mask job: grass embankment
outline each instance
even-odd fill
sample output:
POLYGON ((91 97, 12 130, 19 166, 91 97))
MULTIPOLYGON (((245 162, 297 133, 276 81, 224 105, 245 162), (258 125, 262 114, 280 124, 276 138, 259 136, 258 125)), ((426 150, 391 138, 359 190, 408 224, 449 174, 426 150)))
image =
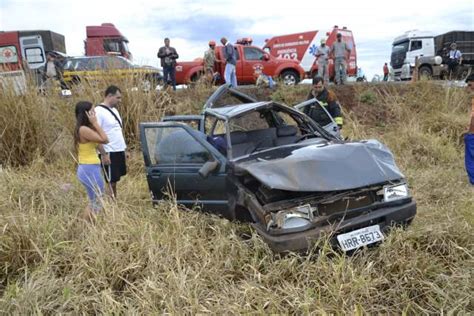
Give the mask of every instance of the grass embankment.
MULTIPOLYGON (((206 312, 223 313, 262 312, 305 313, 311 312, 358 313, 410 313, 473 312, 473 257, 474 191, 467 183, 463 165, 463 149, 460 137, 467 123, 468 97, 464 91, 421 82, 411 86, 356 86, 340 92, 346 105, 344 135, 353 138, 378 138, 391 148, 401 169, 405 172, 418 205, 418 215, 408 230, 395 230, 379 248, 361 251, 349 258, 322 245, 319 251, 306 256, 289 255, 282 258, 275 256, 247 225, 231 223, 215 216, 183 211, 171 203, 158 209, 152 209, 143 171, 141 154, 135 149, 130 165, 129 175, 120 183, 118 205, 108 204, 95 225, 86 225, 76 218, 86 202, 85 192, 76 179, 71 134, 73 126, 73 103, 80 99, 101 101, 100 89, 87 87, 70 99, 29 95, 22 97, 0 95, 0 117, 1 135, 0 160, 3 165, 0 180, 0 311, 6 313, 118 313, 145 314, 168 312, 176 314, 206 312)), ((197 113, 211 90, 200 88, 162 96, 124 90, 123 112, 128 142, 138 149, 137 122, 144 120, 156 120, 164 113, 197 113)), ((282 88, 270 95, 273 99, 292 104, 305 98, 308 87, 282 88)))

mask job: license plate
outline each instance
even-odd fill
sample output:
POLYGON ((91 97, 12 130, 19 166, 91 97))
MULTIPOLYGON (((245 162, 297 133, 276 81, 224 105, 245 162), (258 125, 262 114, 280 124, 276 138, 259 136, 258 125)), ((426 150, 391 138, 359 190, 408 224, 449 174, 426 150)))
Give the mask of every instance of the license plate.
POLYGON ((338 235, 337 238, 339 244, 344 251, 347 251, 359 248, 363 246, 371 244, 383 240, 383 235, 380 230, 380 225, 374 225, 360 229, 343 234, 338 235))

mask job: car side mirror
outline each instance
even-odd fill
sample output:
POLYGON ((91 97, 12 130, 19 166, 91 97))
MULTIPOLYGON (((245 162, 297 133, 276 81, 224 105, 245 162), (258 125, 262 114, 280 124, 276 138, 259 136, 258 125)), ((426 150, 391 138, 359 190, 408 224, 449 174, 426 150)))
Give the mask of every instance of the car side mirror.
POLYGON ((211 160, 213 161, 208 161, 202 166, 198 172, 201 177, 203 178, 207 178, 209 174, 216 170, 219 166, 219 161, 215 160, 211 160))
POLYGON ((270 57, 268 54, 264 54, 263 56, 263 60, 266 61, 267 61, 271 58, 270 57))

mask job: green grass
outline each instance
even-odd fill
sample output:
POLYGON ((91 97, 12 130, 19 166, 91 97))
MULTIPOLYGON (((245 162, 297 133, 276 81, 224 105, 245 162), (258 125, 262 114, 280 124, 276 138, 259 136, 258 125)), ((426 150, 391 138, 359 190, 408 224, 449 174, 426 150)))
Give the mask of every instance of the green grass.
MULTIPOLYGON (((74 151, 72 147, 73 103, 81 98, 100 102, 100 89, 92 86, 70 99, 30 94, 20 98, 4 95, 0 96, 0 126, 5 126, 1 142, 0 160, 3 166, 0 176, 0 313, 27 314, 85 313, 89 314, 226 313, 325 313, 348 314, 379 313, 402 314, 473 313, 474 233, 474 188, 468 185, 463 164, 463 147, 459 139, 466 125, 470 103, 467 94, 459 89, 446 89, 427 82, 397 87, 360 85, 350 89, 344 98, 346 123, 343 132, 348 138, 378 138, 394 151, 397 162, 407 177, 418 206, 418 215, 408 230, 394 230, 380 247, 362 250, 353 256, 346 256, 329 248, 323 239, 307 256, 292 254, 282 257, 275 255, 248 225, 229 222, 216 216, 183 210, 172 202, 153 209, 150 202, 136 131, 139 121, 158 119, 164 113, 198 113, 210 90, 202 87, 162 96, 126 90, 122 110, 125 115, 127 139, 134 149, 128 176, 119 184, 118 204, 108 203, 94 225, 84 224, 78 217, 86 202, 86 194, 75 177, 74 151), (363 102, 361 95, 370 95, 371 102, 363 102)), ((306 98, 306 87, 286 88, 282 87, 269 97, 293 104, 306 98)), ((249 91, 258 95, 262 91, 249 91)))

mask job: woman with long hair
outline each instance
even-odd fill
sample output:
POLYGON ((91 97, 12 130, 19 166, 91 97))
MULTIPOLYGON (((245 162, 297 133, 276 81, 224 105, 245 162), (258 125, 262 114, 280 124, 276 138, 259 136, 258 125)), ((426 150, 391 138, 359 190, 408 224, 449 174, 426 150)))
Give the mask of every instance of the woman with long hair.
POLYGON ((107 144, 109 141, 107 136, 98 123, 92 103, 85 101, 81 101, 76 104, 75 110, 76 120, 76 126, 74 136, 74 140, 78 154, 78 164, 77 174, 79 181, 85 186, 89 199, 89 203, 85 209, 82 217, 86 220, 91 221, 93 217, 101 208, 101 204, 100 200, 101 196, 104 191, 104 182, 101 175, 100 161, 96 149, 99 144, 107 144))

